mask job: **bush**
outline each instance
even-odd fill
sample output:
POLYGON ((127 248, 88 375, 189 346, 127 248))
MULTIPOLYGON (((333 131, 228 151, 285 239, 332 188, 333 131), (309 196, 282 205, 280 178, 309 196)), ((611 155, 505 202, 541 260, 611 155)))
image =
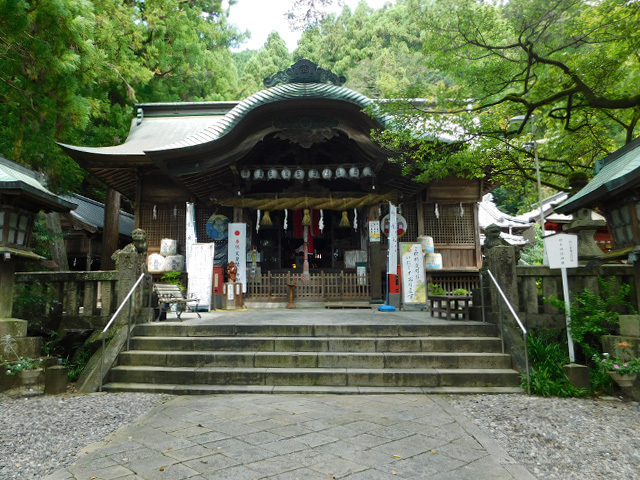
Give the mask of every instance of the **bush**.
MULTIPOLYGON (((563 335, 561 330, 537 329, 529 331, 528 344, 530 364, 530 371, 531 393, 537 395, 548 397, 552 396, 563 397, 581 397, 587 394, 585 390, 574 387, 570 382, 563 370, 563 366, 569 362, 566 341, 562 341, 563 335)), ((523 378, 523 388, 526 388, 526 378, 523 378)))

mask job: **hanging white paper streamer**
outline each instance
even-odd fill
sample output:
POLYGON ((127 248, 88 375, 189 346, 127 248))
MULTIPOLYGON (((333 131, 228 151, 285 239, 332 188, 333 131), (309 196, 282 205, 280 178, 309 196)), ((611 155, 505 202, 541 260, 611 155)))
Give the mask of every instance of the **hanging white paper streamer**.
POLYGON ((354 215, 353 226, 354 230, 357 230, 357 224, 358 226, 357 219, 357 210, 358 209, 354 208, 354 215))
POLYGON ((256 231, 257 234, 259 232, 260 226, 261 212, 258 208, 257 213, 256 231))
POLYGON ((437 202, 435 205, 435 215, 438 220, 439 218, 439 210, 437 202))
POLYGON ((288 225, 288 211, 286 208, 284 211, 284 218, 283 227, 286 232, 288 225))
POLYGON ((157 207, 155 204, 153 207, 153 219, 156 220, 157 220, 157 207))
POLYGON ((305 225, 303 227, 303 256, 304 254, 303 267, 302 280, 307 282, 310 278, 309 267, 308 255, 309 251, 309 245, 308 241, 309 233, 309 226, 305 225))
POLYGON ((461 201, 460 204, 460 216, 461 218, 464 217, 464 211, 463 206, 461 201))
POLYGON ((324 228, 323 211, 324 210, 320 209, 320 217, 318 227, 321 233, 322 233, 324 228))
POLYGON ((173 215, 175 219, 177 216, 177 206, 174 206, 173 211, 173 215))

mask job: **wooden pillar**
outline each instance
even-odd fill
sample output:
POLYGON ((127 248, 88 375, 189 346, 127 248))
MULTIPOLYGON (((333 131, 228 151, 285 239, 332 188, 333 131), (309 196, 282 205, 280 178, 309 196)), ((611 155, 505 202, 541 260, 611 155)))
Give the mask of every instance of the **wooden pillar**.
POLYGON ((119 231, 119 216, 121 197, 120 193, 111 188, 108 188, 106 197, 104 219, 103 242, 101 256, 101 270, 111 270, 115 269, 115 262, 111 257, 118 247, 119 231))

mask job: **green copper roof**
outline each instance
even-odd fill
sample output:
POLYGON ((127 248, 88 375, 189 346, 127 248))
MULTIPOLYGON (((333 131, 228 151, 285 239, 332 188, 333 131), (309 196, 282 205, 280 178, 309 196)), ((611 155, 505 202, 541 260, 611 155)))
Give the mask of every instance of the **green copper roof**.
POLYGON ((640 180, 640 137, 608 156, 596 162, 596 175, 586 186, 556 209, 560 213, 569 213, 582 208, 594 206, 599 200, 616 195, 618 193, 630 188, 640 180))
MULTIPOLYGON (((344 87, 329 84, 309 83, 291 83, 279 85, 260 91, 243 100, 225 115, 219 122, 180 141, 162 147, 154 150, 166 150, 187 148, 213 141, 220 138, 229 132, 250 112, 258 107, 272 103, 290 100, 309 99, 337 100, 351 103, 363 109, 371 105, 373 101, 364 95, 344 87)), ((387 119, 382 118, 375 119, 384 127, 387 119)))

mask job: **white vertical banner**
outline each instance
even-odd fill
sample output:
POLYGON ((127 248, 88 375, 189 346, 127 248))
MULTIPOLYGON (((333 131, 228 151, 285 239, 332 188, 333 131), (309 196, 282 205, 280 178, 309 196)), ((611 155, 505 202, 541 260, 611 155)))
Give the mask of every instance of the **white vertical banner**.
POLYGON ((189 266, 191 250, 191 246, 197 242, 197 236, 195 224, 195 208, 193 203, 187 202, 186 205, 186 231, 185 254, 185 267, 188 273, 189 269, 189 266))
POLYGON ((246 258, 247 254, 246 241, 246 223, 230 223, 228 231, 228 262, 233 261, 237 268, 237 281, 242 283, 242 287, 243 293, 246 293, 247 283, 247 277, 246 258))
POLYGON ((189 251, 188 263, 189 267, 187 271, 189 276, 188 289, 188 298, 197 298, 200 300, 198 306, 205 307, 210 310, 212 306, 213 276, 213 270, 215 251, 215 242, 195 244, 194 242, 189 251))
POLYGON ((398 237, 397 232, 398 228, 397 223, 397 207, 389 202, 389 223, 388 246, 388 256, 387 275, 397 275, 397 267, 398 263, 397 259, 398 253, 398 237))

